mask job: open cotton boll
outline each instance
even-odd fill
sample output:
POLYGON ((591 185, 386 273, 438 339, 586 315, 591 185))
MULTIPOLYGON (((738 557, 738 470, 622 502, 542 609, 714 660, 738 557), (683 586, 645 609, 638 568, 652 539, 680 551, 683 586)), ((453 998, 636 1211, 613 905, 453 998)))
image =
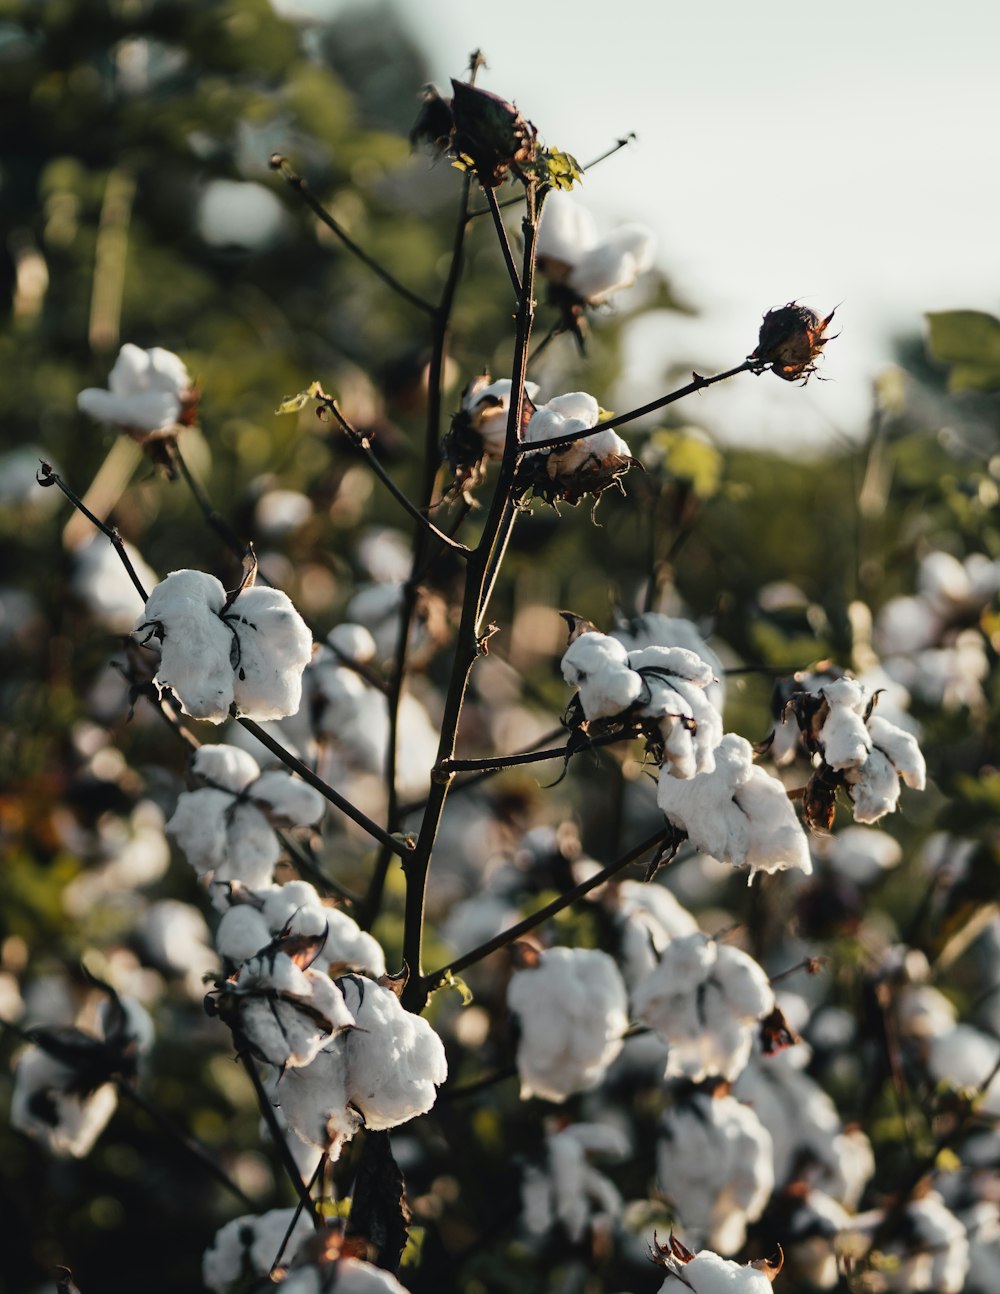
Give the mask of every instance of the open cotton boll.
POLYGON ((244 962, 234 979, 227 982, 224 993, 233 999, 240 1029, 258 1058, 282 1069, 307 1066, 336 1035, 354 1024, 354 1018, 339 988, 324 972, 302 968, 287 954, 271 946, 244 962))
POLYGON ((705 686, 705 695, 721 715, 724 701, 724 671, 722 661, 714 650, 707 644, 691 621, 657 612, 647 612, 634 617, 625 627, 615 630, 614 636, 621 640, 630 652, 654 646, 683 648, 696 654, 710 668, 712 678, 705 686))
POLYGON ((562 658, 561 668, 565 681, 578 689, 584 713, 588 720, 609 717, 623 713, 642 696, 644 688, 642 677, 629 667, 627 651, 617 639, 597 632, 582 633, 569 645, 562 658))
POLYGON ((727 1095, 713 1098, 701 1093, 669 1109, 663 1117, 657 1152, 657 1186, 675 1205, 686 1236, 695 1246, 707 1243, 723 1254, 739 1251, 745 1241, 747 1224, 760 1218, 774 1188, 772 1140, 753 1110, 727 1095))
POLYGON ((252 785, 251 794, 254 801, 267 807, 270 821, 283 825, 313 825, 319 822, 325 811, 326 801, 313 787, 282 770, 274 770, 263 773, 252 785))
POLYGON ((146 350, 127 342, 122 347, 110 374, 107 389, 87 388, 78 395, 77 403, 81 411, 96 419, 135 431, 150 433, 169 430, 178 422, 183 404, 192 397, 192 383, 184 363, 173 353, 158 347, 146 350))
POLYGON ((844 769, 858 766, 866 759, 872 743, 864 718, 867 700, 865 690, 858 682, 844 678, 825 685, 820 692, 829 705, 829 713, 820 731, 819 740, 822 746, 826 763, 833 769, 844 769))
POLYGON ((623 1204, 620 1193, 611 1181, 588 1163, 586 1156, 593 1152, 622 1160, 629 1151, 627 1140, 618 1130, 595 1124, 574 1124, 565 1128, 548 1131, 545 1144, 545 1161, 543 1167, 527 1166, 522 1183, 522 1216, 524 1228, 533 1235, 545 1235, 558 1221, 572 1242, 577 1244, 583 1237, 588 1225, 609 1225, 621 1215, 623 1204))
POLYGON ((730 945, 720 944, 699 932, 675 938, 666 947, 657 966, 639 983, 633 994, 633 1008, 636 1018, 656 1031, 669 1045, 665 1077, 684 1077, 696 1082, 717 1074, 731 1082, 746 1066, 761 1019, 775 1007, 774 995, 764 970, 749 955, 730 945))
POLYGON ((598 243, 597 225, 590 211, 569 195, 557 191, 549 194, 544 207, 538 231, 536 248, 539 261, 546 258, 567 266, 575 266, 583 255, 598 243))
POLYGON ((897 867, 902 860, 903 852, 900 843, 886 832, 859 825, 847 827, 839 831, 825 843, 825 856, 831 869, 860 885, 871 884, 887 871, 897 867))
POLYGON ((765 1271, 748 1264, 741 1264, 728 1260, 709 1250, 702 1250, 687 1261, 668 1259, 664 1264, 669 1271, 657 1294, 700 1294, 773 1294, 771 1279, 765 1271))
POLYGON ((312 1221, 305 1210, 290 1208, 272 1210, 259 1215, 246 1215, 233 1219, 217 1231, 202 1260, 202 1275, 205 1285, 216 1294, 229 1294, 234 1287, 242 1289, 248 1276, 267 1277, 280 1249, 286 1233, 291 1232, 284 1251, 284 1262, 291 1263, 299 1249, 313 1233, 312 1221))
MULTIPOLYGON (((501 459, 505 448, 512 384, 511 379, 505 378, 491 382, 488 375, 480 375, 473 379, 463 392, 461 409, 471 428, 481 438, 484 452, 491 459, 501 459)), ((528 399, 533 401, 539 389, 536 383, 526 381, 524 389, 528 399)))
POLYGON ((546 404, 538 406, 528 423, 524 436, 524 444, 530 444, 558 436, 575 434, 594 427, 598 420, 600 411, 598 403, 594 397, 585 392, 572 392, 551 398, 546 404))
POLYGON ((88 1154, 117 1107, 117 1090, 111 1082, 103 1083, 85 1094, 75 1090, 75 1075, 72 1069, 38 1047, 33 1046, 24 1051, 16 1062, 10 1109, 11 1125, 46 1144, 54 1155, 82 1158, 88 1154))
POLYGON ((215 942, 218 953, 228 960, 238 964, 255 955, 270 943, 273 935, 262 914, 253 905, 240 903, 232 906, 223 914, 216 932, 215 942))
POLYGON ((927 1063, 930 1074, 936 1082, 946 1082, 956 1087, 979 1092, 989 1080, 976 1107, 977 1113, 990 1118, 1000 1118, 1000 1072, 996 1069, 1000 1061, 1000 1041, 969 1024, 959 1023, 952 1029, 934 1034, 928 1042, 927 1063))
POLYGON ((507 993, 508 1008, 518 1017, 520 1031, 517 1058, 522 1100, 534 1096, 560 1103, 573 1093, 596 1087, 621 1050, 628 1023, 626 986, 612 958, 599 950, 556 947, 541 953, 539 965, 514 972, 507 993))
POLYGON ((889 1240, 884 1247, 885 1253, 899 1260, 886 1268, 884 1289, 892 1294, 907 1294, 911 1291, 931 1291, 935 1294, 961 1294, 964 1288, 969 1265, 969 1244, 964 1225, 944 1204, 938 1191, 929 1191, 926 1195, 907 1204, 904 1217, 906 1240, 889 1240))
POLYGON ((312 885, 301 881, 292 881, 270 892, 264 901, 263 918, 274 935, 286 928, 293 934, 323 935, 323 942, 312 965, 317 969, 333 967, 364 972, 374 978, 384 974, 386 969, 383 950, 373 936, 362 930, 347 913, 324 904, 312 885))
POLYGON ((260 776, 261 770, 256 760, 247 752, 235 746, 221 743, 204 745, 197 750, 191 760, 191 771, 197 777, 204 779, 216 789, 226 790, 238 795, 260 776))
POLYGON ((203 788, 179 795, 176 809, 166 828, 168 834, 175 840, 199 876, 211 872, 215 881, 241 881, 253 889, 269 883, 280 854, 279 842, 266 816, 252 803, 237 800, 232 793, 211 788, 203 788))
POLYGON ((726 734, 714 753, 715 769, 686 779, 671 776, 665 767, 659 773, 657 802, 669 821, 687 834, 697 849, 733 866, 750 868, 750 880, 759 871, 772 872, 792 867, 810 875, 812 868, 807 839, 781 782, 753 764, 751 744, 735 733, 726 734))
POLYGON ((567 277, 567 285, 590 305, 602 304, 618 290, 631 286, 639 275, 652 267, 655 244, 654 236, 647 227, 635 224, 620 226, 602 243, 588 251, 580 258, 567 277))
POLYGON ((156 637, 160 642, 160 661, 154 681, 175 691, 185 713, 217 723, 225 721, 234 702, 242 715, 259 720, 277 719, 296 713, 301 699, 301 676, 312 655, 312 636, 284 592, 257 586, 242 590, 225 612, 226 593, 218 579, 201 571, 183 570, 173 572, 153 590, 133 629, 145 643, 156 637))

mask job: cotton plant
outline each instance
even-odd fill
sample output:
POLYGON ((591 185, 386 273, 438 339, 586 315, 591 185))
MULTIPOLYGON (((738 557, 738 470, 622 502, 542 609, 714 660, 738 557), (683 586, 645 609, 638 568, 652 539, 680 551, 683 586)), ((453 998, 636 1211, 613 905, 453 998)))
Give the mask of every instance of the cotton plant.
POLYGON ((926 764, 915 737, 877 714, 877 695, 869 693, 861 682, 847 676, 824 682, 816 692, 797 692, 791 698, 787 707, 795 719, 804 744, 816 767, 803 798, 805 816, 812 825, 828 828, 832 825, 837 791, 843 787, 852 804, 855 821, 862 824, 875 823, 898 807, 901 781, 917 791, 926 788, 926 764))
POLYGON ((714 753, 723 736, 721 715, 705 694, 714 679, 711 668, 698 654, 685 648, 653 645, 628 651, 620 639, 592 630, 574 633, 560 663, 565 682, 577 688, 578 722, 624 721, 629 718, 641 722, 650 752, 675 776, 686 779, 714 769, 714 753))
POLYGON ((270 1210, 257 1215, 249 1214, 232 1219, 218 1230, 202 1259, 202 1278, 206 1287, 215 1294, 231 1294, 245 1287, 248 1278, 266 1278, 284 1245, 282 1261, 290 1264, 315 1231, 307 1212, 289 1207, 270 1210))
POLYGON ((627 648, 630 652, 650 647, 677 647, 693 652, 702 659, 712 672, 712 681, 705 686, 705 696, 722 715, 725 697, 725 672, 721 658, 705 639, 694 623, 685 617, 654 611, 640 613, 615 626, 612 632, 627 648))
POLYGON ((117 1107, 119 1082, 133 1082, 137 1077, 140 1058, 150 1051, 154 1037, 153 1023, 147 1011, 136 1000, 108 991, 108 996, 98 1007, 98 1034, 93 1034, 73 1026, 42 1026, 26 1031, 30 1044, 17 1058, 10 1112, 11 1125, 43 1143, 51 1153, 61 1157, 86 1158, 117 1107))
POLYGON ((340 1033, 306 1066, 286 1070, 272 1086, 272 1101, 281 1108, 290 1127, 304 1142, 335 1153, 361 1128, 377 1131, 397 1127, 433 1108, 438 1088, 447 1078, 447 1063, 441 1039, 426 1020, 405 1010, 393 989, 361 976, 349 975, 337 981, 355 1026, 340 1033))
POLYGON ((659 962, 632 992, 632 1007, 637 1020, 653 1029, 669 1046, 665 1076, 699 1082, 709 1077, 736 1078, 749 1061, 763 1018, 775 1010, 775 997, 765 972, 753 958, 734 946, 720 943, 699 932, 674 938, 663 951, 659 962))
POLYGON ((321 820, 326 806, 318 791, 281 769, 262 771, 252 756, 237 747, 221 744, 201 746, 190 763, 193 780, 203 783, 193 790, 182 792, 165 830, 174 838, 197 873, 215 883, 239 881, 253 888, 268 884, 282 849, 274 828, 315 825, 321 820))
POLYGON ((771 1137, 752 1109, 728 1094, 695 1093, 668 1109, 662 1118, 657 1146, 657 1187, 672 1203, 687 1240, 697 1246, 706 1244, 723 1254, 735 1254, 745 1242, 747 1226, 761 1217, 774 1188, 773 1150, 771 1137))
POLYGON ((653 1260, 667 1273, 658 1294, 682 1294, 686 1290, 693 1294, 770 1294, 774 1280, 781 1270, 782 1261, 756 1260, 747 1264, 739 1264, 707 1249, 694 1253, 672 1234, 668 1242, 661 1245, 655 1237, 652 1252, 653 1260))
MULTIPOLYGON (((453 415, 450 429, 441 447, 454 475, 454 488, 461 492, 482 483, 486 461, 499 461, 503 456, 506 444, 511 399, 512 381, 509 377, 493 380, 488 369, 472 379, 463 390, 459 410, 453 415)), ((534 382, 524 382, 525 411, 530 414, 540 387, 534 382)))
POLYGON ((735 733, 726 734, 714 751, 714 768, 686 779, 671 776, 666 768, 660 770, 656 800, 670 824, 685 833, 696 848, 718 860, 749 871, 749 882, 759 872, 771 873, 791 868, 809 875, 813 871, 808 842, 782 783, 755 764, 751 744, 735 733))
POLYGON ((507 1006, 518 1022, 517 1062, 522 1100, 534 1097, 563 1104, 571 1094, 597 1087, 621 1051, 628 1023, 627 996, 624 981, 612 957, 597 949, 554 947, 538 953, 531 948, 524 953, 525 967, 514 972, 508 985, 507 1006))
MULTIPOLYGON (((882 1247, 888 1261, 880 1263, 881 1287, 888 1294, 902 1294, 906 1291, 932 1291, 936 1294, 962 1294, 969 1268, 969 1242, 964 1225, 944 1204, 938 1191, 931 1190, 906 1204, 897 1234, 882 1247)), ((882 1218, 877 1213, 871 1220, 875 1226, 882 1218)))
POLYGON ((618 1128, 596 1123, 573 1123, 564 1127, 550 1126, 546 1133, 542 1164, 526 1164, 521 1183, 522 1227, 532 1237, 545 1237, 558 1225, 572 1243, 579 1244, 589 1228, 606 1232, 613 1229, 622 1213, 623 1203, 620 1193, 610 1179, 591 1164, 588 1157, 594 1155, 615 1161, 625 1159, 629 1149, 628 1140, 618 1128))
POLYGON ((275 588, 246 583, 230 596, 216 577, 196 570, 174 571, 154 588, 132 630, 142 643, 160 651, 154 681, 175 693, 185 714, 215 723, 223 723, 232 711, 254 720, 278 719, 296 713, 300 703, 302 673, 313 655, 312 635, 285 593, 275 588))
POLYGON ((698 929, 696 918, 661 884, 625 880, 617 883, 610 906, 619 946, 619 957, 622 973, 631 993, 654 968, 672 940, 695 933, 698 929))

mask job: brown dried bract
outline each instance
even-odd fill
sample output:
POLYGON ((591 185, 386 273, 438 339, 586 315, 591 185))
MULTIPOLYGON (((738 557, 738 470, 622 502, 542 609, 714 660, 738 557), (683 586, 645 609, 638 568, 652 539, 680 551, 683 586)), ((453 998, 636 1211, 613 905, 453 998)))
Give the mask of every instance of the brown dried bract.
POLYGON ((822 319, 812 310, 795 302, 791 302, 783 307, 766 312, 760 329, 757 347, 748 358, 758 363, 761 371, 768 366, 782 380, 806 382, 811 374, 816 371, 816 362, 822 355, 825 344, 831 339, 823 334, 835 315, 835 310, 822 319))

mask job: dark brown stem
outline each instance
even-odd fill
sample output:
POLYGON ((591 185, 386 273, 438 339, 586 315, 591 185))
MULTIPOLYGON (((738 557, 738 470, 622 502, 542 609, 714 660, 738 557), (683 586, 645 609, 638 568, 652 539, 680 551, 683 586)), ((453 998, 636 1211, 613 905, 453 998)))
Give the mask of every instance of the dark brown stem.
MULTIPOLYGON (((268 1128, 286 1173, 303 1208, 307 1211, 316 1230, 322 1229, 323 1222, 289 1148, 284 1131, 279 1123, 272 1104, 257 1070, 255 1061, 247 1049, 240 1047, 238 1057, 253 1085, 259 1108, 268 1128)), ((244 1040, 237 1039, 237 1044, 244 1040)))
POLYGON ((430 315, 435 314, 435 307, 403 284, 351 238, 343 228, 313 195, 304 179, 296 174, 284 158, 275 153, 270 160, 271 168, 279 172, 292 190, 296 192, 319 219, 336 235, 351 254, 364 264, 379 278, 402 298, 418 309, 430 315))
POLYGON ((516 295, 520 298, 521 290, 521 280, 512 253, 506 229, 504 225, 495 190, 488 186, 484 186, 488 206, 493 219, 506 268, 516 295))
MULTIPOLYGON (((269 1274, 273 1277, 278 1267, 303 1210, 303 1199, 300 1197, 275 1257, 271 1265, 269 1274)), ((324 1151, 306 1188, 310 1198, 312 1198, 312 1192, 317 1182, 321 1180, 326 1165, 327 1155, 324 1151)), ((319 1194, 322 1200, 322 1187, 319 1194)))
POLYGON ((236 716, 237 722, 265 746, 287 767, 295 772, 326 799, 390 851, 402 857, 409 856, 413 845, 390 834, 320 778, 306 765, 294 756, 255 722, 243 716, 236 716))
POLYGON ((392 496, 411 517, 437 539, 440 543, 464 556, 470 552, 467 546, 454 539, 433 525, 425 514, 412 503, 394 482, 374 453, 369 438, 355 428, 343 414, 336 401, 329 397, 321 397, 321 402, 338 423, 356 449, 365 457, 374 472, 392 496))
POLYGON ((519 454, 554 448, 560 448, 605 430, 623 425, 741 373, 759 370, 760 366, 757 361, 746 360, 741 364, 721 373, 708 377, 695 374, 691 382, 647 404, 620 415, 616 415, 598 423, 591 429, 550 438, 519 447, 519 454))
POLYGON ((50 465, 42 460, 37 479, 40 485, 45 486, 55 485, 70 501, 113 545, 134 587, 144 602, 148 601, 149 595, 143 586, 124 548, 124 544, 116 528, 110 527, 89 510, 81 500, 52 469, 50 465))
POLYGON ((635 738, 637 734, 629 729, 586 739, 585 743, 572 746, 568 744, 561 747, 479 759, 449 759, 438 769, 442 773, 477 772, 497 772, 513 767, 560 758, 565 759, 573 755, 635 738))
POLYGON ((151 1102, 128 1082, 118 1078, 116 1085, 119 1094, 134 1104, 165 1132, 184 1147, 216 1180, 241 1201, 249 1210, 256 1212, 260 1206, 246 1194, 215 1161, 209 1152, 198 1140, 178 1126, 172 1119, 151 1102))
POLYGON ((241 560, 246 550, 246 543, 242 541, 226 520, 215 509, 207 493, 192 473, 175 442, 169 449, 171 462, 176 464, 208 526, 213 529, 225 545, 241 560))
MULTIPOLYGON (((618 139, 614 145, 582 167, 581 171, 585 172, 612 156, 638 138, 634 132, 630 132, 628 136, 618 139)), ((513 207, 524 201, 524 196, 520 194, 498 203, 501 210, 513 207)), ((490 207, 485 207, 474 210, 469 216, 470 220, 479 218, 490 214, 490 207)))
POLYGON ((449 963, 423 977, 424 991, 429 991, 438 985, 447 973, 456 974, 516 940, 606 882, 622 870, 665 841, 668 837, 664 830, 660 830, 615 861, 526 918, 449 963))

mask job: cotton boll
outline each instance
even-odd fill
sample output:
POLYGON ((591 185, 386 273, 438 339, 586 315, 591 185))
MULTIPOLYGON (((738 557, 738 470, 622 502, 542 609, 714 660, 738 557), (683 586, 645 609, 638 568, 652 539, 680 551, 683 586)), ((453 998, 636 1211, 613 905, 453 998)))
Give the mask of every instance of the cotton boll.
POLYGON ((668 1274, 658 1294, 684 1294, 685 1290, 692 1294, 773 1294, 771 1280, 765 1272, 751 1265, 742 1265, 723 1258, 710 1250, 703 1250, 686 1262, 667 1260, 668 1274))
POLYGON ((657 1152, 657 1181, 659 1189, 674 1202, 686 1235, 695 1246, 706 1242, 722 1253, 736 1252, 744 1243, 747 1224, 761 1216, 774 1187, 772 1140, 753 1111, 730 1096, 715 1098, 697 1095, 669 1110, 663 1118, 657 1152))
POLYGON ((658 612, 647 612, 634 617, 624 628, 615 630, 614 636, 623 642, 630 652, 654 646, 683 648, 697 655, 709 668, 712 677, 704 686, 705 696, 721 715, 724 701, 724 670, 720 657, 703 639, 694 625, 688 620, 658 612))
POLYGON ((596 1087, 621 1049, 628 1022, 625 984, 613 960, 603 952, 586 949, 552 948, 543 953, 538 966, 514 972, 509 985, 507 999, 510 1011, 518 1017, 520 1036, 517 1058, 522 1100, 534 1096, 560 1103, 573 1093, 596 1087))
POLYGON ((819 736, 826 762, 833 770, 855 767, 864 762, 871 748, 871 738, 864 721, 865 695, 863 688, 853 680, 841 679, 823 686, 820 693, 829 706, 829 713, 821 729, 819 736))
POLYGON ((256 760, 248 752, 227 744, 215 744, 201 746, 192 758, 191 769, 193 774, 220 789, 239 794, 260 776, 261 770, 256 760))
MULTIPOLYGON (((86 605, 91 614, 113 632, 125 634, 130 631, 141 608, 142 600, 117 551, 104 537, 94 536, 73 553, 74 571, 71 583, 74 592, 86 605)), ((140 583, 146 590, 155 586, 159 578, 133 545, 123 540, 123 547, 140 583)))
POLYGON ((167 832, 175 839, 200 876, 212 871, 214 881, 241 881, 253 890, 267 884, 280 855, 279 843, 265 815, 251 803, 236 801, 230 793, 209 788, 180 794, 174 815, 167 824, 167 832))
POLYGON ((902 1244, 893 1240, 886 1245, 886 1252, 898 1257, 898 1264, 887 1269, 885 1289, 893 1292, 932 1291, 936 1294, 960 1294, 964 1287, 969 1264, 969 1245, 964 1226, 944 1205, 940 1195, 931 1190, 922 1198, 912 1201, 906 1206, 905 1219, 909 1239, 902 1244))
POLYGON ((377 651, 376 643, 369 630, 362 625, 346 622, 334 627, 327 636, 326 642, 338 655, 352 661, 362 664, 368 663, 375 659, 377 651))
POLYGON ((239 1026, 256 1054, 265 1061, 282 1069, 306 1067, 336 1035, 354 1024, 354 1017, 337 985, 323 972, 301 968, 285 953, 272 946, 244 962, 236 976, 223 990, 223 1000, 231 999, 239 1020, 239 1026))
POLYGON ((168 430, 178 422, 183 404, 191 397, 191 381, 185 366, 178 356, 161 348, 145 350, 127 342, 121 349, 109 376, 108 389, 88 388, 79 394, 77 402, 81 411, 94 418, 132 430, 149 433, 168 430))
POLYGON ((447 1079, 447 1064, 441 1039, 424 1019, 404 1010, 395 993, 361 977, 348 977, 343 980, 345 1000, 356 1019, 357 1027, 346 1040, 345 1048, 348 1066, 350 1102, 361 1113, 367 1128, 377 1130, 394 1127, 428 1111, 436 1101, 436 1088, 447 1079))
POLYGON ((238 964, 253 956, 267 946, 273 937, 268 925, 261 913, 250 904, 234 904, 223 915, 216 932, 216 948, 220 955, 229 961, 238 964))
POLYGON ((567 648, 562 659, 562 674, 567 683, 578 688, 585 716, 589 720, 615 716, 630 708, 643 694, 643 679, 628 666, 628 652, 618 640, 596 632, 582 633, 567 648))
POLYGON ((640 225, 625 225, 616 230, 606 241, 583 255, 568 276, 567 283, 576 293, 591 305, 603 303, 618 290, 630 286, 640 274, 652 266, 655 241, 650 229, 640 225))
POLYGON ((335 1288, 337 1294, 407 1294, 406 1290, 390 1272, 354 1258, 340 1258, 334 1264, 325 1263, 322 1267, 310 1266, 297 1267, 290 1272, 282 1283, 284 1294, 331 1294, 335 1288))
POLYGON ((153 904, 142 919, 140 930, 142 939, 154 962, 175 974, 184 976, 188 992, 194 998, 203 994, 203 978, 217 970, 218 960, 210 945, 211 936, 206 922, 200 911, 192 905, 176 900, 163 899, 153 904))
POLYGON ((216 1294, 228 1294, 233 1287, 240 1287, 249 1275, 266 1277, 277 1256, 286 1233, 292 1230, 284 1252, 283 1262, 291 1262, 302 1245, 314 1232, 308 1212, 301 1210, 293 1228, 294 1208, 277 1209, 258 1215, 246 1215, 233 1219, 217 1231, 211 1245, 202 1258, 202 1275, 205 1285, 216 1294))
POLYGON ((255 586, 244 590, 235 600, 225 618, 235 633, 239 643, 235 673, 234 695, 238 709, 244 715, 258 720, 277 719, 296 713, 300 705, 302 673, 312 656, 313 646, 311 633, 285 593, 273 588, 255 586))
POLYGON ((697 1082, 715 1074, 732 1081, 746 1065, 761 1018, 774 1008, 774 995, 763 969, 748 955, 729 945, 722 945, 702 934, 696 933, 674 939, 666 948, 658 964, 633 992, 633 1008, 637 1019, 653 1028, 670 1046, 666 1070, 667 1078, 684 1077, 697 1082))
POLYGON ((252 785, 253 800, 267 807, 269 819, 277 824, 288 826, 299 825, 303 826, 317 824, 325 812, 326 800, 313 787, 284 771, 264 772, 252 785))
POLYGON ((930 1074, 936 1082, 946 1082, 956 1087, 978 1091, 989 1081, 976 1107, 978 1113, 988 1118, 1000 1118, 1000 1072, 997 1068, 1000 1057, 1000 1041, 968 1024, 960 1023, 949 1030, 931 1036, 928 1044, 927 1063, 930 1074))
POLYGON ((937 640, 942 628, 940 619, 923 599, 911 596, 901 596, 888 601, 878 614, 875 630, 875 645, 882 656, 904 656, 931 646, 937 640))
POLYGON ((10 1116, 12 1126, 45 1143, 54 1155, 82 1158, 88 1154, 117 1107, 117 1091, 112 1083, 104 1083, 87 1093, 76 1092, 74 1071, 38 1047, 29 1047, 18 1059, 15 1070, 10 1116))
POLYGON ((338 1143, 343 1139, 350 1139, 363 1124, 361 1114, 350 1107, 345 1034, 340 1034, 305 1067, 286 1070, 272 1088, 272 1103, 279 1107, 289 1127, 303 1142, 324 1151, 334 1150, 332 1157, 337 1159, 338 1143))
POLYGON ((597 244, 598 236, 596 223, 590 211, 568 195, 557 191, 549 194, 544 207, 537 238, 537 254, 540 260, 544 258, 570 266, 576 265, 581 256, 597 244))
POLYGON ((233 636, 220 618, 226 591, 217 579, 201 572, 184 570, 173 572, 153 590, 133 630, 145 641, 156 632, 160 637, 160 660, 155 681, 172 689, 180 700, 184 713, 219 723, 227 717, 234 698, 234 678, 230 658, 233 636))
POLYGON ((863 885, 871 884, 880 878, 885 872, 898 866, 902 859, 902 847, 891 835, 862 826, 851 826, 838 831, 826 844, 825 855, 830 868, 839 875, 845 876, 856 884, 863 885))

